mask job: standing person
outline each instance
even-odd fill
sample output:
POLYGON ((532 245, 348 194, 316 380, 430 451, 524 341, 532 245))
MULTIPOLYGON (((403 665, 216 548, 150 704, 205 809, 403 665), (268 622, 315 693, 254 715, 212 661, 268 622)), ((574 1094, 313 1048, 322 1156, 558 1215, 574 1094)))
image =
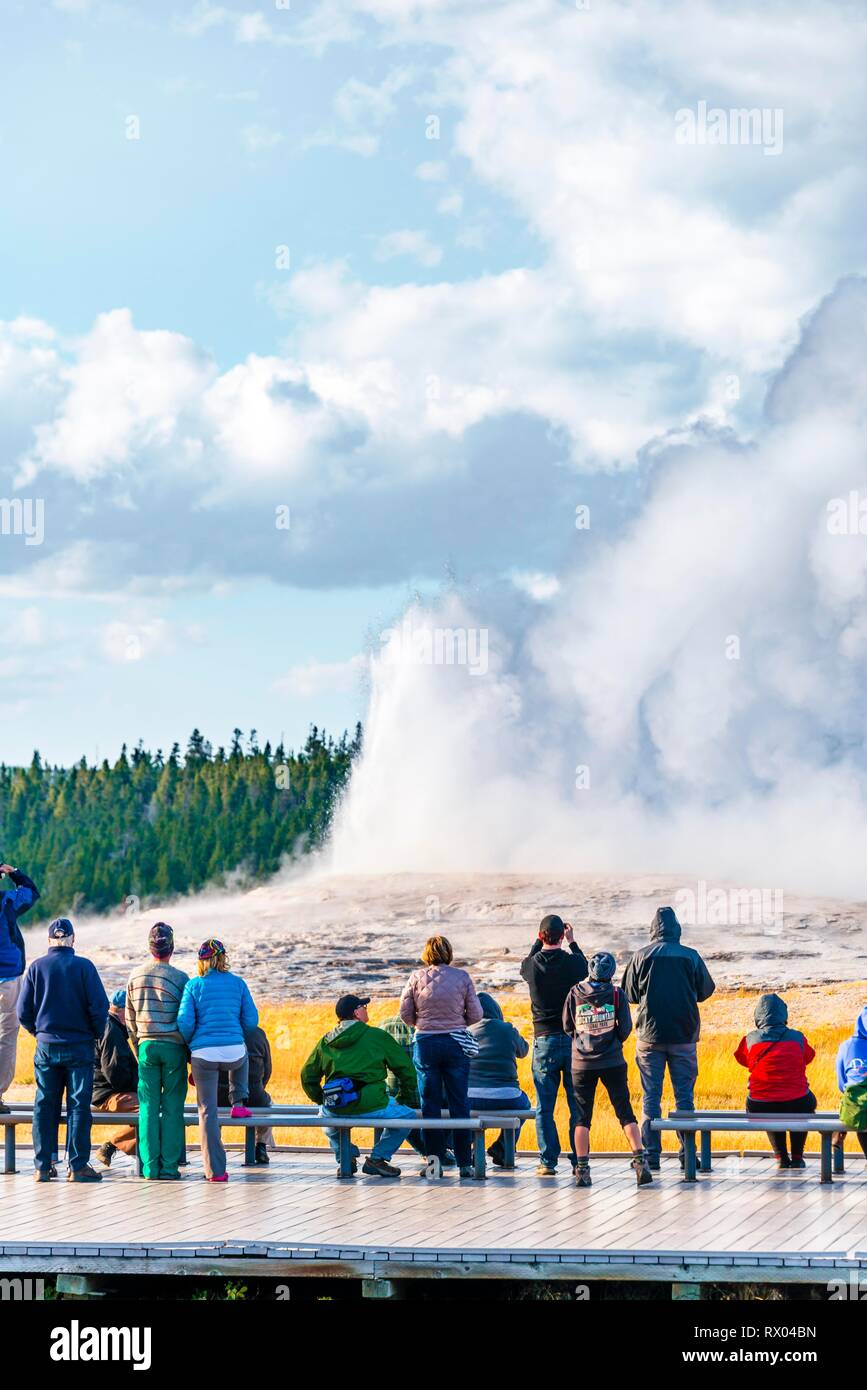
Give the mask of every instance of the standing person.
POLYGON ((200 1139, 206 1179, 212 1182, 228 1182, 225 1151, 217 1118, 219 1073, 222 1067, 228 1071, 232 1118, 250 1118, 251 1111, 246 1107, 249 1069, 245 1034, 258 1025, 258 1012, 245 981, 231 972, 225 947, 217 938, 209 938, 198 950, 198 976, 186 983, 178 1014, 178 1028, 190 1049, 193 1080, 196 1088, 200 1125, 200 1139))
POLYGON ((4 891, 0 897, 0 1113, 10 1113, 3 1097, 14 1079, 16 1067, 17 1039, 19 1027, 17 1008, 26 962, 24 938, 17 921, 41 896, 34 883, 26 874, 6 863, 0 863, 0 876, 8 875, 14 885, 14 889, 4 891))
MULTIPOLYGON (((804 1034, 787 1026, 788 1010, 784 1000, 775 993, 761 995, 754 1012, 756 1029, 742 1038, 734 1055, 739 1064, 749 1069, 748 1096, 745 1109, 752 1113, 814 1113, 818 1101, 809 1088, 806 1069, 816 1055, 804 1034)), ((803 1132, 790 1132, 791 1159, 788 1154, 785 1131, 768 1132, 768 1138, 774 1151, 778 1168, 805 1168, 803 1155, 807 1135, 803 1132)))
POLYGON ((575 1182, 578 1187, 591 1187, 589 1162, 590 1133, 597 1083, 602 1082, 632 1150, 631 1164, 639 1187, 653 1182, 630 1097, 627 1066, 622 1045, 633 1029, 629 1005, 622 991, 612 983, 617 962, 610 952, 595 953, 590 961, 588 979, 574 986, 567 997, 563 1015, 564 1030, 572 1039, 572 1080, 578 1114, 574 1137, 576 1156, 575 1182))
MULTIPOLYGON (((840 1044, 836 1059, 836 1078, 842 1097, 840 1112, 841 1122, 857 1129, 857 1137, 863 1153, 867 1158, 867 1006, 860 1013, 856 1021, 852 1036, 840 1044)), ((835 1137, 835 1143, 842 1148, 845 1140, 845 1131, 835 1137)))
MULTIPOLYGON (((480 992, 478 996, 484 1018, 469 1029, 479 1048, 478 1054, 470 1059, 468 1097, 473 1111, 503 1114, 527 1112, 532 1108, 529 1098, 520 1087, 516 1060, 525 1058, 529 1052, 529 1045, 515 1026, 506 1021, 499 1003, 488 993, 480 992)), ((502 1131, 487 1150, 495 1167, 503 1167, 505 1160, 504 1135, 502 1131)), ((517 1146, 523 1119, 514 1137, 517 1146)))
MULTIPOLYGON (((467 972, 454 966, 452 946, 444 936, 434 936, 428 940, 422 953, 423 968, 412 973, 401 996, 399 1013, 404 1022, 415 1026, 414 1060, 418 1074, 423 1118, 441 1118, 443 1091, 451 1119, 469 1118, 468 1084, 470 1056, 478 1053, 478 1045, 467 1032, 469 1026, 480 1021, 483 1015, 472 979, 467 972)), ((454 1129, 453 1144, 461 1178, 473 1178, 471 1139, 468 1130, 454 1129)), ((441 1167, 446 1151, 446 1137, 442 1129, 422 1131, 427 1156, 437 1158, 441 1167)))
POLYGON ((157 922, 150 929, 147 939, 152 960, 133 969, 127 985, 125 1015, 130 1044, 138 1060, 139 1137, 143 1178, 150 1180, 178 1180, 184 1144, 184 1106, 187 1090, 187 1045, 177 1025, 178 1012, 188 978, 186 973, 170 963, 175 948, 172 928, 164 922, 157 922))
MULTIPOLYGON (((660 1168, 661 1134, 651 1129, 651 1120, 661 1118, 661 1103, 666 1067, 668 1068, 678 1110, 694 1111, 694 1088, 698 1073, 697 1044, 700 1033, 699 1005, 713 994, 716 986, 699 952, 681 944, 681 926, 670 905, 657 910, 650 929, 651 943, 634 954, 623 972, 622 987, 630 1003, 638 1005, 636 1060, 641 1078, 643 1097, 642 1136, 651 1170, 660 1168)), ((683 1141, 680 1135, 680 1163, 683 1165, 683 1141)))
MULTIPOLYGON (((245 1034, 248 1059, 248 1091, 246 1101, 248 1106, 254 1109, 269 1108, 272 1102, 266 1087, 272 1073, 272 1060, 269 1040, 262 1026, 256 1026, 245 1034)), ((256 1126, 254 1137, 254 1155, 256 1165, 268 1165, 270 1161, 268 1150, 274 1139, 270 1126, 256 1126)), ((218 1105, 223 1108, 231 1104, 229 1092, 230 1084, 230 1072, 221 1068, 218 1083, 218 1105)))
MULTIPOLYGON (((106 1027, 102 1037, 97 1043, 92 1102, 92 1109, 109 1112, 132 1111, 138 1109, 138 1064, 129 1044, 125 1018, 126 990, 118 989, 111 997, 106 1027)), ((130 1125, 111 1132, 108 1139, 99 1146, 95 1156, 108 1168, 116 1150, 133 1157, 136 1152, 136 1129, 130 1125)))
POLYGON ((89 959, 75 955, 73 924, 62 917, 48 925, 48 953, 31 963, 26 973, 18 1003, 19 1023, 38 1040, 34 1058, 36 1092, 33 1113, 35 1180, 42 1183, 58 1176, 54 1164, 64 1088, 68 1098, 68 1182, 97 1182, 103 1177, 90 1166, 91 1138, 91 1102, 95 1061, 95 1044, 104 1036, 109 1001, 95 966, 89 959))
POLYGON ((570 989, 587 976, 587 960, 574 940, 573 928, 555 913, 542 918, 537 939, 521 966, 521 975, 529 986, 534 1032, 532 1073, 536 1094, 536 1127, 540 1161, 536 1171, 539 1177, 555 1176, 561 1149, 554 1113, 559 1090, 562 1083, 569 1109, 571 1165, 575 1167, 574 1131, 578 1116, 571 1078, 571 1040, 563 1030, 563 1009, 570 989))
MULTIPOLYGON (((415 1067, 402 1046, 383 1030, 369 1025, 367 1007, 370 999, 348 994, 339 998, 334 1006, 338 1024, 319 1040, 301 1070, 301 1083, 306 1095, 317 1104, 323 1117, 336 1118, 352 1117, 408 1119, 415 1115, 418 1099, 415 1067), (399 1084, 398 1097, 388 1096, 385 1077, 389 1071, 397 1076, 399 1084)), ((414 1147, 421 1147, 421 1137, 417 1130, 383 1129, 376 1134, 372 1151, 361 1166, 364 1174, 385 1178, 401 1178, 401 1170, 389 1161, 405 1139, 414 1147)), ((335 1155, 339 1157, 339 1129, 325 1127, 325 1133, 335 1155)), ((360 1151, 350 1140, 350 1151, 354 1176, 360 1151)))

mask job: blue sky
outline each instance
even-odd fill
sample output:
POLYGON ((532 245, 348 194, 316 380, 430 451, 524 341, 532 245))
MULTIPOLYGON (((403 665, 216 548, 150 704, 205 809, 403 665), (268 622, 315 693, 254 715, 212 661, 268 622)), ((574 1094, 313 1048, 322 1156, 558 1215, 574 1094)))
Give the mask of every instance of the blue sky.
POLYGON ((649 451, 676 431, 749 432, 760 422, 766 385, 796 343, 800 322, 844 275, 862 270, 864 96, 853 57, 867 46, 863 16, 844 3, 813 9, 732 4, 594 4, 588 13, 562 0, 293 0, 290 8, 253 1, 6 0, 0 11, 0 262, 0 497, 44 501, 44 544, 0 535, 0 607, 8 637, 0 668, 0 758, 20 762, 37 746, 51 761, 115 754, 123 741, 166 746, 197 724, 217 744, 237 725, 297 744, 312 721, 337 732, 365 713, 364 653, 415 592, 507 586, 517 602, 540 602, 575 555, 574 505, 592 498, 601 539, 629 524, 647 484, 649 451), (673 135, 676 110, 704 101, 784 110, 784 148, 678 148, 673 135), (288 532, 274 524, 279 506, 292 514, 288 532))

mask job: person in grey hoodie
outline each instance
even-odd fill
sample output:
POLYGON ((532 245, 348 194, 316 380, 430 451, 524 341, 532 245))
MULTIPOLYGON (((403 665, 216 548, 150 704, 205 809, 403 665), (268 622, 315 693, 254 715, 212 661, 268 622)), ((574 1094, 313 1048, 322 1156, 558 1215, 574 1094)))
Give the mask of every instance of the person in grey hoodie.
MULTIPOLYGON (((490 994, 481 991, 478 996, 484 1018, 468 1030, 479 1046, 478 1055, 470 1059, 468 1098, 472 1111, 500 1114, 527 1112, 532 1109, 530 1099, 521 1088, 518 1080, 517 1061, 529 1055, 529 1045, 516 1028, 505 1020, 501 1007, 490 994)), ((494 1165, 502 1168, 505 1160, 504 1135, 501 1130, 498 1138, 486 1149, 494 1165)), ((516 1144, 520 1134, 520 1126, 515 1135, 516 1144)))
MULTIPOLYGON (((660 1168, 661 1134, 651 1129, 651 1120, 661 1118, 661 1102, 666 1068, 668 1068, 678 1110, 694 1110, 694 1089, 698 1074, 697 1047, 700 1031, 699 1004, 714 994, 715 984, 697 950, 681 945, 681 926, 671 906, 658 909, 650 928, 651 942, 632 956, 624 971, 621 986, 629 1002, 638 1006, 636 1057, 643 1093, 642 1136, 651 1169, 660 1168)), ((682 1137, 680 1159, 683 1164, 682 1137)))
POLYGON ((622 991, 613 982, 617 962, 611 953, 603 951, 594 954, 589 963, 589 978, 574 986, 567 997, 563 1012, 563 1029, 572 1039, 572 1082, 578 1110, 574 1136, 576 1155, 575 1184, 579 1187, 591 1187, 589 1163, 590 1133, 597 1083, 602 1082, 632 1150, 631 1163, 639 1188, 653 1182, 629 1093, 628 1070, 622 1045, 633 1029, 629 1005, 622 991))

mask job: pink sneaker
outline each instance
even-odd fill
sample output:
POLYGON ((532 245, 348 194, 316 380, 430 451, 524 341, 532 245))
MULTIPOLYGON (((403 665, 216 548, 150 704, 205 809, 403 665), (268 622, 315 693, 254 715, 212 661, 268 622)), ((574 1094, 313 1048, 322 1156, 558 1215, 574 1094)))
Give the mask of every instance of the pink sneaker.
POLYGON ((233 1119, 247 1118, 252 1116, 252 1111, 245 1106, 241 1105, 236 1105, 232 1107, 230 1114, 233 1119))
POLYGON ((221 1175, 216 1175, 206 1178, 207 1181, 217 1183, 223 1183, 228 1181, 228 1174, 221 1175))

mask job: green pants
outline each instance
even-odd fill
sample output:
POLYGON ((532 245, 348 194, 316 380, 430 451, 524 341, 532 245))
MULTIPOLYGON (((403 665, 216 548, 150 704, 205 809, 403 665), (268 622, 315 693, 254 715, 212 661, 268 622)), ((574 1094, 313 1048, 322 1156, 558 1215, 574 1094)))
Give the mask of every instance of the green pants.
POLYGON ((152 1179, 168 1175, 177 1175, 183 1148, 184 1130, 184 1106, 187 1089, 187 1050, 181 1043, 146 1038, 139 1043, 138 1056, 139 1067, 138 1096, 140 1112, 139 1137, 143 1176, 152 1179))

